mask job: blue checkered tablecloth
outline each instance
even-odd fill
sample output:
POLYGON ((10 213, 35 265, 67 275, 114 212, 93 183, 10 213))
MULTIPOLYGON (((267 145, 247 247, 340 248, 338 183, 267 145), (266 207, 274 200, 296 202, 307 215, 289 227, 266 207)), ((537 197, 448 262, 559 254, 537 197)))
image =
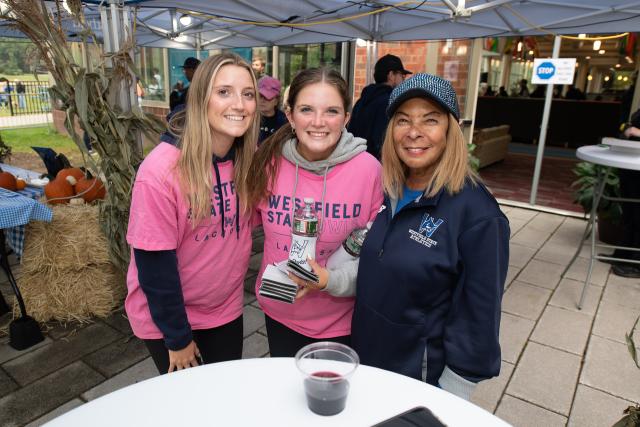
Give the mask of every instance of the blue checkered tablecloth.
POLYGON ((18 193, 0 188, 0 228, 7 229, 6 236, 8 244, 19 258, 22 256, 24 244, 24 226, 32 220, 36 220, 50 222, 54 214, 51 209, 35 200, 43 190, 29 187, 18 193))

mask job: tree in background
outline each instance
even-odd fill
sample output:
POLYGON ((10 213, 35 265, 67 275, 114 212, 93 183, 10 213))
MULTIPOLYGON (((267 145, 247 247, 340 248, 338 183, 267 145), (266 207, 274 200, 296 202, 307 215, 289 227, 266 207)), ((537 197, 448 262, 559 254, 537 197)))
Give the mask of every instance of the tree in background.
POLYGON ((34 54, 36 49, 33 43, 23 40, 16 39, 0 38, 0 74, 16 75, 19 74, 27 74, 32 72, 34 68, 34 54))

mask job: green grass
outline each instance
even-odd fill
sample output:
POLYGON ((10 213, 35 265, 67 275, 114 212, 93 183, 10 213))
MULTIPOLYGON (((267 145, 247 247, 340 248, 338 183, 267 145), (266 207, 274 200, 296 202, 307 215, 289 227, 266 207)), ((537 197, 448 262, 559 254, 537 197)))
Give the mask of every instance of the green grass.
POLYGON ((6 145, 10 146, 13 152, 23 152, 34 153, 30 146, 48 147, 53 149, 57 152, 67 153, 79 151, 73 140, 66 136, 59 134, 52 129, 46 126, 38 127, 0 130, 0 133, 6 145))
MULTIPOLYGON (((21 74, 15 75, 5 74, 1 74, 0 76, 8 79, 13 84, 16 80, 21 81, 36 81, 36 77, 31 73, 27 74, 21 74)), ((38 74, 38 81, 45 82, 49 81, 49 74, 38 74)))

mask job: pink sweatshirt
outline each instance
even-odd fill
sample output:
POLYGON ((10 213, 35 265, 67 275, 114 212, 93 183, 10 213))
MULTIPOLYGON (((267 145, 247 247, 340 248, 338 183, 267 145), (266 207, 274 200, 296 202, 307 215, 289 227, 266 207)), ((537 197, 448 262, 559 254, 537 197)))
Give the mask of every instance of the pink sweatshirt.
MULTIPOLYGON (((180 189, 175 168, 180 152, 178 148, 162 142, 144 160, 137 174, 133 192, 127 239, 132 248, 153 251, 175 249, 184 302, 190 326, 193 330, 213 328, 233 321, 242 314, 243 298, 243 281, 248 265, 251 249, 251 238, 250 215, 241 215, 239 235, 236 234, 236 201, 233 177, 233 163, 228 161, 217 164, 220 173, 221 189, 219 192, 214 173, 214 190, 211 195, 213 205, 210 216, 193 228, 189 216, 189 206, 180 189), (220 215, 220 191, 223 202, 223 216, 220 215), (222 223, 225 229, 225 237, 221 234, 222 223)), ((144 339, 159 339, 164 337, 152 320, 146 298, 138 282, 138 273, 132 253, 127 278, 128 295, 125 304, 126 311, 134 333, 138 337, 144 339)))
MULTIPOLYGON (((264 254, 256 285, 256 294, 261 307, 268 316, 297 332, 312 338, 328 338, 349 335, 355 298, 334 297, 325 292, 311 292, 293 304, 289 304, 260 296, 258 292, 261 278, 267 264, 287 260, 291 238, 291 221, 292 193, 297 171, 295 165, 282 157, 272 195, 258 206, 265 234, 264 254)), ((308 197, 314 198, 320 222, 320 231, 316 247, 316 260, 324 267, 327 259, 342 243, 353 229, 365 227, 368 221, 373 221, 383 200, 380 165, 376 159, 364 151, 351 159, 332 168, 326 176, 326 191, 324 207, 320 210, 324 177, 300 168, 298 173, 295 203, 299 206, 303 204, 302 199, 308 197)))

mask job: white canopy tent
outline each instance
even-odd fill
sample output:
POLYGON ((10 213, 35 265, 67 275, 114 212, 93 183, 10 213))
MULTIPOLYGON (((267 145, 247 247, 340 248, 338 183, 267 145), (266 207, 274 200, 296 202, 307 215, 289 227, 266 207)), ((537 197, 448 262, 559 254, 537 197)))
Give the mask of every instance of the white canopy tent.
MULTIPOLYGON (((142 46, 198 50, 205 49, 236 48, 347 41, 359 39, 375 42, 417 40, 432 40, 535 35, 590 34, 640 31, 640 0, 432 0, 428 1, 350 0, 200 0, 174 1, 160 0, 84 0, 86 21, 99 38, 104 38, 106 46, 116 47, 126 28, 135 32, 137 46, 142 46)), ((530 204, 535 203, 546 130, 543 125, 534 174, 530 204)), ((0 36, 19 37, 15 30, 0 21, 0 36)), ((65 21, 71 38, 81 29, 67 16, 65 21)), ((472 60, 469 72, 471 81, 479 79, 479 65, 472 60)), ((545 103, 544 126, 551 103, 550 90, 545 103)), ((560 50, 557 38, 554 55, 560 50)), ((470 93, 476 92, 472 84, 470 93)), ((476 103, 472 96, 469 102, 476 103)), ((475 112, 475 103, 470 111, 475 112)))
MULTIPOLYGON (((626 0, 459 0, 402 1, 331 0, 190 0, 84 0, 86 14, 89 26, 100 35, 102 27, 99 8, 109 4, 129 6, 136 18, 136 44, 143 46, 198 49, 232 48, 346 41, 360 39, 375 41, 391 41, 557 34, 598 33, 609 33, 640 30, 640 1, 626 0)), ((15 32, 0 23, 0 36, 16 36, 15 32)), ((69 33, 80 30, 69 21, 69 33)))

